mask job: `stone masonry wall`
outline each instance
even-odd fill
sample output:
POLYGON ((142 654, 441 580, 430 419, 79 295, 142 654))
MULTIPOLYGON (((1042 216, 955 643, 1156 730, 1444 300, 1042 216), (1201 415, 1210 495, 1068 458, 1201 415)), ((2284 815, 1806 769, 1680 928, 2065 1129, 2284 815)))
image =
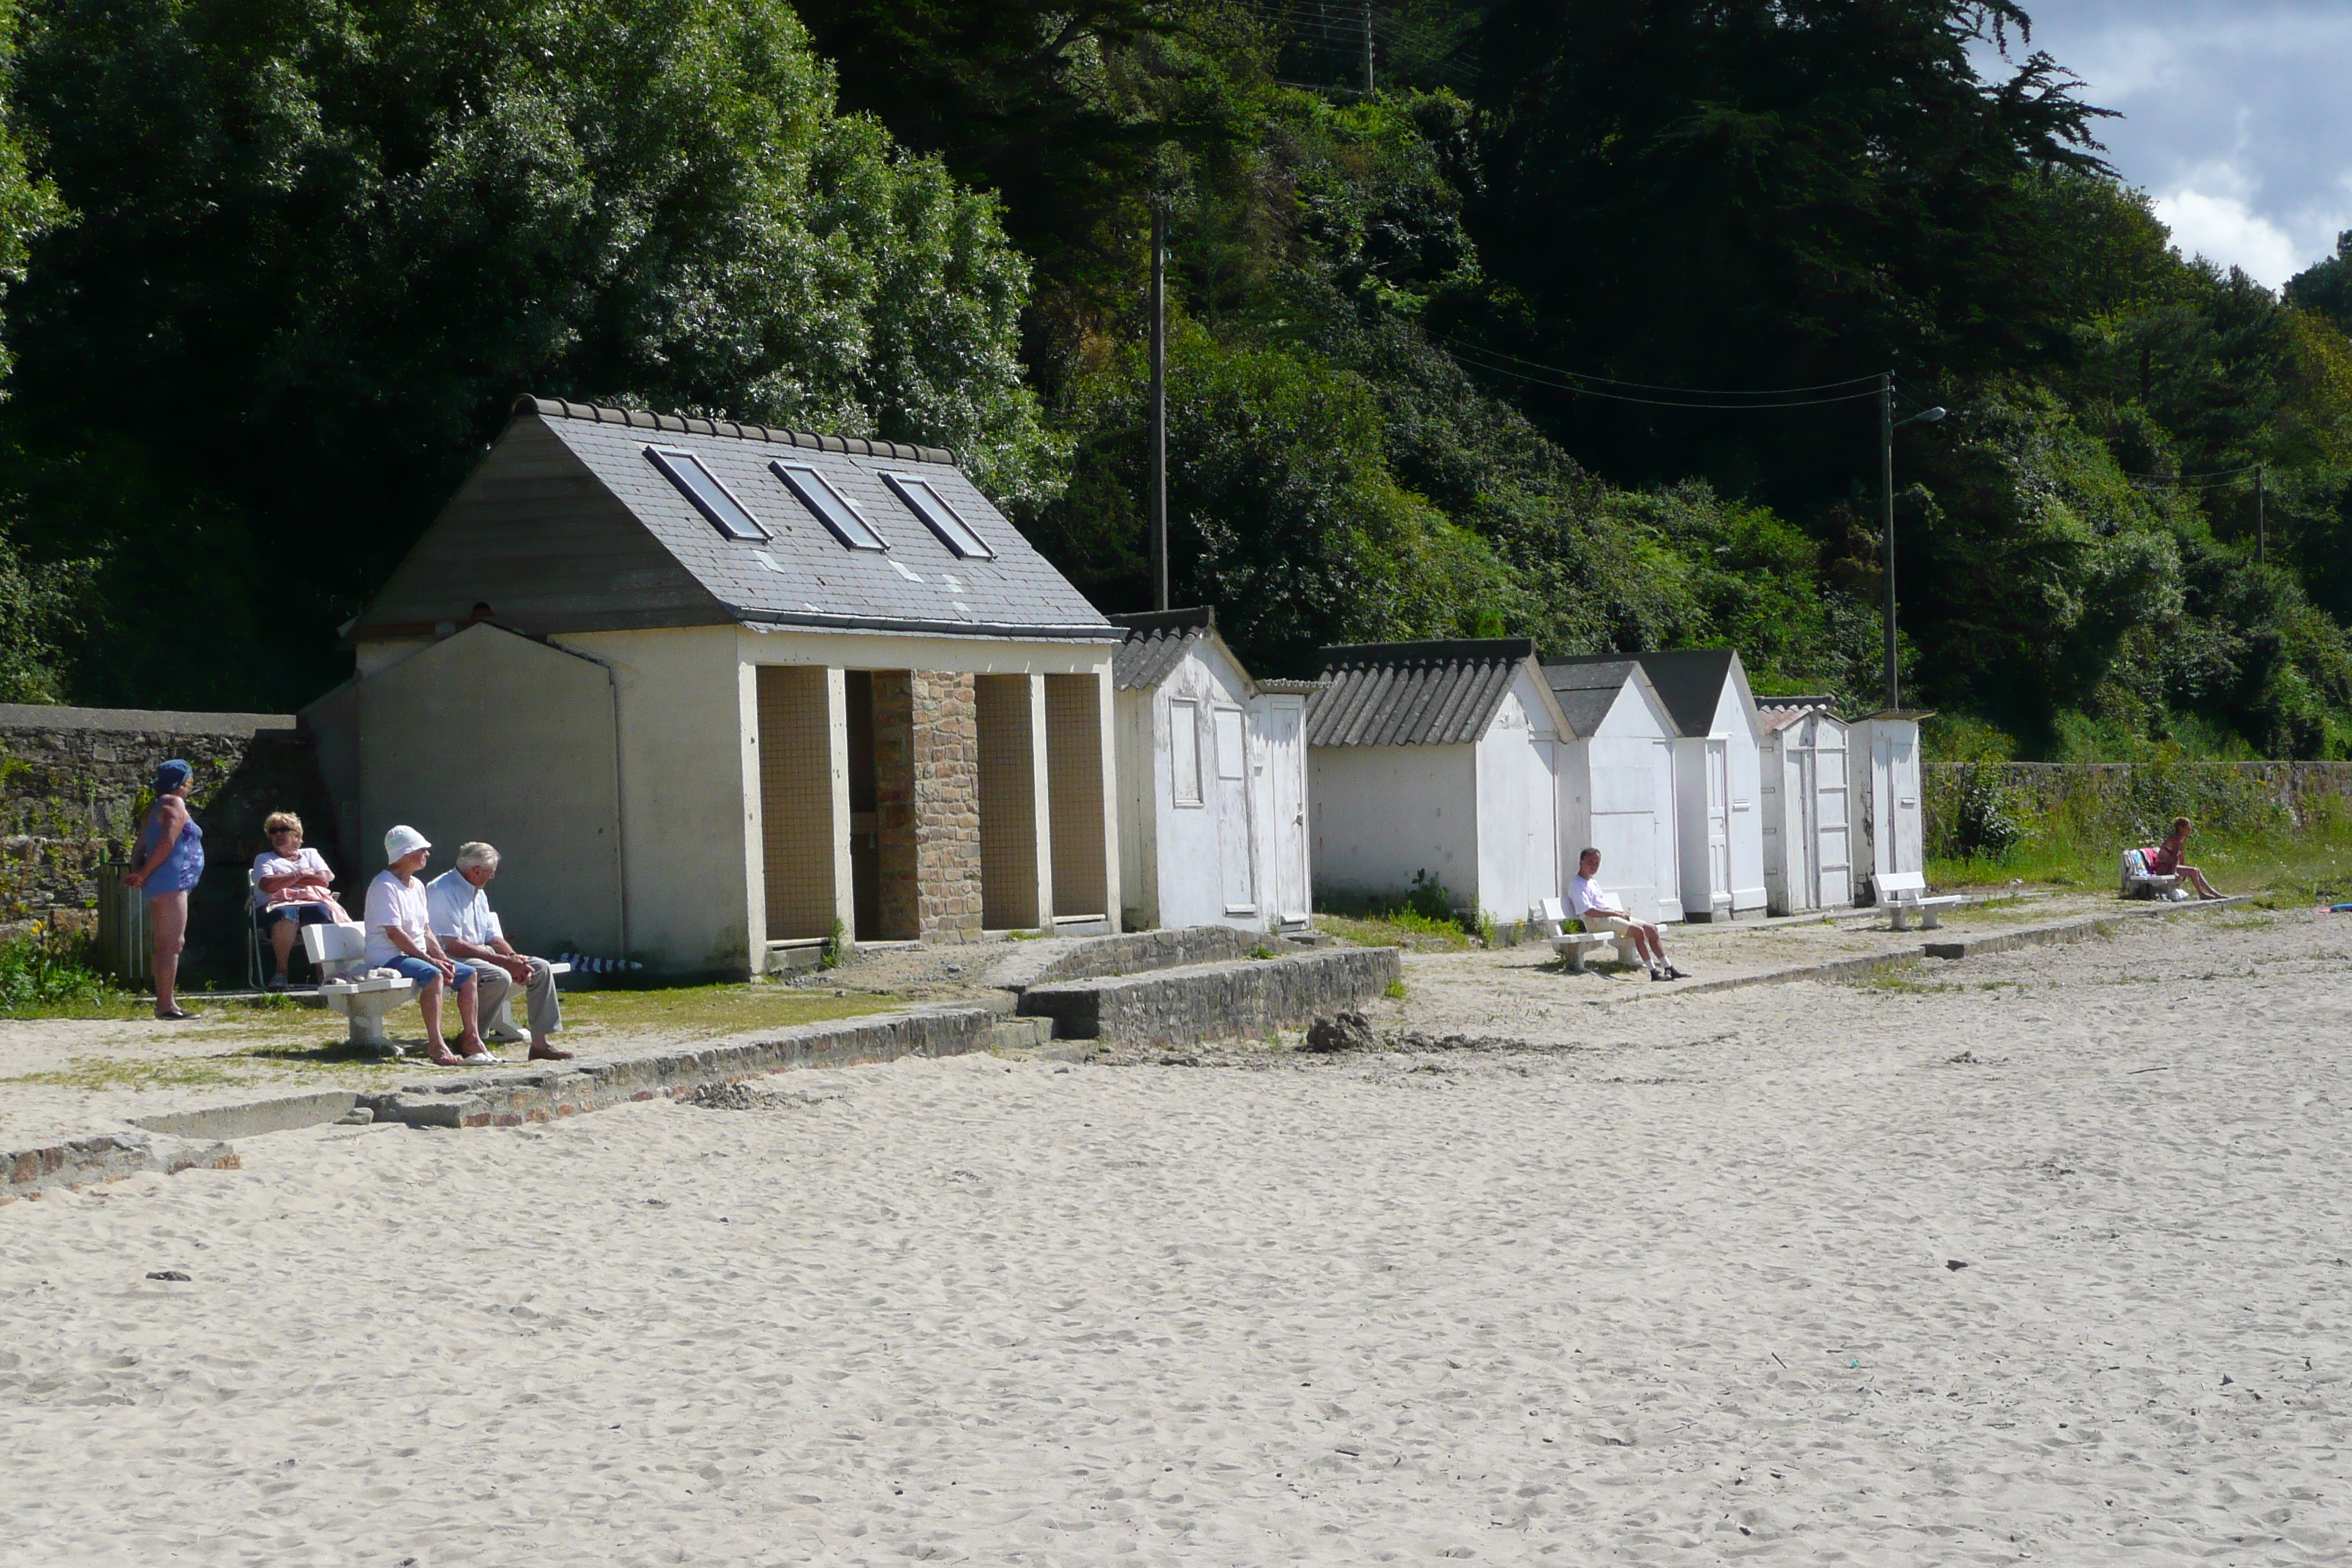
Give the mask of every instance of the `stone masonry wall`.
POLYGON ((1283 1027, 1301 1027, 1317 1016, 1375 998, 1402 975, 1402 954, 1396 948, 1336 948, 1258 961, 1215 963, 1122 977, 1066 981, 1031 986, 1018 1002, 1021 1014, 1053 1018, 1057 1037, 1095 1038, 1116 1044, 1182 1044, 1233 1037, 1265 1038, 1283 1027))
POLYGON ((292 716, 0 705, 0 939, 42 927, 88 935, 94 928, 101 860, 126 853, 137 829, 155 764, 169 757, 185 758, 194 769, 191 802, 205 835, 208 868, 193 902, 187 970, 194 978, 242 978, 244 868, 263 846, 260 823, 271 809, 291 809, 303 817, 312 844, 337 864, 346 890, 356 886, 333 838, 335 816, 311 750, 292 716))
POLYGON ((979 784, 979 735, 975 676, 969 673, 915 671, 911 675, 919 928, 925 941, 971 941, 981 937, 983 920, 979 784))

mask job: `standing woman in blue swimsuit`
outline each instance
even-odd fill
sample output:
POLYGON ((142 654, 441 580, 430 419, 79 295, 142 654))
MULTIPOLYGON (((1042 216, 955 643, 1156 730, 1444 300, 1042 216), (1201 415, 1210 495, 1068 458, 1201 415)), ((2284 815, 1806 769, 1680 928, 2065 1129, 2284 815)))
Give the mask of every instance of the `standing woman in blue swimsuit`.
POLYGON ((176 971, 184 942, 190 890, 197 884, 205 864, 201 829, 185 805, 193 771, 185 761, 169 760, 159 765, 154 784, 157 797, 137 839, 137 867, 123 878, 126 886, 145 889, 152 932, 152 963, 156 994, 155 1016, 173 1021, 198 1016, 178 1007, 175 996, 176 971))

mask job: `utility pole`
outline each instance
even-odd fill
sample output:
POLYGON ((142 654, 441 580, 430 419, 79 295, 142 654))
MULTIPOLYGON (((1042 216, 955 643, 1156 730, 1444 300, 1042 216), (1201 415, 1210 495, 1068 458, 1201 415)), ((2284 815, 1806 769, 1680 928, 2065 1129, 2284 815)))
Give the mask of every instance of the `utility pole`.
POLYGON ((1150 380, 1150 516, 1154 577, 1154 608, 1164 611, 1171 607, 1166 473, 1166 324, 1165 300, 1166 216, 1163 202, 1156 195, 1152 198, 1151 219, 1150 380))
POLYGON ((1890 371, 1880 377, 1879 399, 1882 468, 1883 516, 1884 637, 1886 708, 1890 712, 1900 709, 1896 619, 1896 589, 1895 548, 1893 375, 1890 371))
POLYGON ((1899 710, 1895 538, 1894 435, 1897 429, 1914 424, 1938 424, 1948 413, 1943 406, 1929 407, 1897 423, 1893 416, 1894 374, 1890 372, 1880 376, 1879 399, 1882 468, 1885 651, 1886 701, 1889 711, 1899 710))
POLYGON ((1373 20, 1373 0, 1365 0, 1362 8, 1362 91, 1369 96, 1375 90, 1373 20))
POLYGON ((2266 563, 2266 474, 2264 468, 2258 465, 2256 470, 2257 527, 2257 563, 2266 563))

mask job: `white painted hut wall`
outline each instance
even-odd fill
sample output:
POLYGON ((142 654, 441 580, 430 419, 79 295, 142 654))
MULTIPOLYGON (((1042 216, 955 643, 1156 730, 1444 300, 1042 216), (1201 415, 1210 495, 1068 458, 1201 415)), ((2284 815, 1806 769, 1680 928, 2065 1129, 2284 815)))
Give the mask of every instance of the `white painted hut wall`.
POLYGON ((1806 726, 1816 758, 1814 813, 1811 826, 1811 846, 1817 906, 1822 908, 1851 907, 1855 900, 1857 835, 1852 825, 1853 810, 1848 762, 1849 725, 1834 715, 1823 710, 1811 715, 1806 726))
POLYGON ((1559 897, 1557 759, 1559 733, 1532 691, 1521 691, 1530 679, 1524 674, 1502 700, 1476 747, 1477 872, 1474 886, 1448 885, 1455 896, 1503 922, 1524 920, 1529 908, 1542 899, 1559 897))
POLYGON ((1118 773, 1123 923, 1128 929, 1148 929, 1159 925, 1158 857, 1168 795, 1166 752, 1159 742, 1160 704, 1156 689, 1121 689, 1114 690, 1114 744, 1118 773))
MULTIPOLYGON (((1253 930, 1265 926, 1256 868, 1254 760, 1245 752, 1241 761, 1246 788, 1223 803, 1240 805, 1240 820, 1227 823, 1220 812, 1216 710, 1240 713, 1243 744, 1248 747, 1250 686, 1243 673, 1220 649, 1204 640, 1197 642, 1155 690, 1118 693, 1129 731, 1150 726, 1143 746, 1151 804, 1136 826, 1152 836, 1150 850, 1139 858, 1153 865, 1154 885, 1148 902, 1140 894, 1128 904, 1152 925, 1163 928, 1223 923, 1253 930), (1229 910, 1225 898, 1228 869, 1234 869, 1252 890, 1246 909, 1229 910), (1197 784, 1180 801, 1175 773, 1177 758, 1187 753, 1197 760, 1197 784), (1188 715, 1194 743, 1189 753, 1177 747, 1172 725, 1188 715), (1237 853, 1241 866, 1229 868, 1227 859, 1237 853)), ((1132 732, 1126 743, 1128 757, 1139 749, 1132 732)))
POLYGON ((1468 745, 1326 746, 1307 748, 1315 895, 1379 897, 1401 893, 1410 887, 1416 870, 1425 870, 1459 897, 1474 897, 1477 858, 1476 747, 1468 745))
POLYGON ((1727 742, 1730 791, 1730 838, 1733 911, 1736 917, 1762 914, 1767 905, 1761 837, 1761 773, 1759 746, 1761 727, 1736 673, 1723 684, 1712 729, 1727 742))
POLYGON ((1628 680, 1590 737, 1563 743, 1559 749, 1560 834, 1558 863, 1562 879, 1571 876, 1578 857, 1586 846, 1598 849, 1603 858, 1600 883, 1632 913, 1646 921, 1681 918, 1675 846, 1670 721, 1628 680))
POLYGON ((1303 696, 1277 692, 1253 698, 1249 711, 1261 883, 1260 906, 1265 925, 1304 922, 1312 913, 1312 880, 1303 696))
MULTIPOLYGON (((1924 845, 1918 727, 1914 719, 1874 717, 1853 722, 1849 734, 1849 771, 1853 784, 1852 804, 1859 817, 1857 831, 1864 847, 1856 853, 1857 876, 1924 871, 1924 845)), ((1864 890, 1856 887, 1857 900, 1864 890)))
POLYGON ((1812 888, 1812 851, 1807 826, 1803 731, 1806 722, 1801 720, 1768 733, 1759 750, 1761 789, 1759 810, 1763 837, 1763 854, 1769 912, 1780 915, 1808 911, 1817 907, 1812 888))

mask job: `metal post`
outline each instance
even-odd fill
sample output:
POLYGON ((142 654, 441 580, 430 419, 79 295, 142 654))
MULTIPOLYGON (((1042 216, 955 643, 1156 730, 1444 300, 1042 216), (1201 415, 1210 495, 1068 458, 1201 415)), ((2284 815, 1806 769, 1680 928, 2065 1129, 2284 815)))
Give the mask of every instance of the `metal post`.
POLYGON ((1150 393, 1150 513, 1154 575, 1154 608, 1164 611, 1171 607, 1166 477, 1166 342, 1165 295, 1166 209, 1155 196, 1151 215, 1150 393))
POLYGON ((1886 708, 1891 711, 1900 708, 1897 657, 1893 447, 1894 423, 1892 416, 1893 374, 1882 374, 1879 395, 1884 514, 1883 542, 1884 605, 1886 708))
POLYGON ((2266 563, 2266 473, 2259 465, 2256 469, 2257 526, 2257 563, 2266 563))
POLYGON ((1362 10, 1362 91, 1369 96, 1375 90, 1373 19, 1372 0, 1365 0, 1362 10))

